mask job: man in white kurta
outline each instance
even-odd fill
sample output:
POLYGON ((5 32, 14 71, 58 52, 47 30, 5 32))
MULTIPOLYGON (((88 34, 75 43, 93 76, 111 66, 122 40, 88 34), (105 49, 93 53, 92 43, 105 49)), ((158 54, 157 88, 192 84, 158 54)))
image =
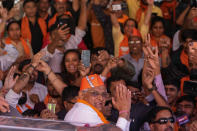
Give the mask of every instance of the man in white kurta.
MULTIPOLYGON (((92 127, 100 125, 109 123, 105 118, 101 112, 100 112, 104 105, 106 100, 106 97, 105 97, 107 94, 106 88, 102 80, 101 80, 100 76, 95 74, 96 75, 87 76, 82 79, 80 88, 79 99, 78 101, 73 107, 66 115, 64 120, 69 123, 78 126, 88 126, 92 127)), ((130 123, 123 114, 123 117, 119 116, 116 126, 125 131, 129 130, 130 123)))

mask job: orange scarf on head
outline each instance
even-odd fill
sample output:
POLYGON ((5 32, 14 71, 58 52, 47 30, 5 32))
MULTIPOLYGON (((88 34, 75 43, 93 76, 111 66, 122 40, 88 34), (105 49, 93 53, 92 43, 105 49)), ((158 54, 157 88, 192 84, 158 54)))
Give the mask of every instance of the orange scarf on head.
POLYGON ((177 4, 176 0, 174 0, 170 2, 164 1, 160 7, 162 11, 164 19, 171 19, 172 17, 172 13, 173 14, 173 21, 175 24, 176 16, 176 9, 175 11, 176 7, 176 3, 177 4), (172 12, 171 14, 170 10, 172 10, 172 12))
POLYGON ((184 49, 181 53, 180 59, 182 64, 184 64, 189 70, 189 63, 188 56, 184 51, 184 49))
POLYGON ((118 22, 124 24, 125 22, 129 17, 127 15, 123 14, 122 18, 120 18, 119 17, 118 22))
MULTIPOLYGON (((55 25, 56 20, 58 16, 57 12, 49 21, 48 24, 48 28, 50 28, 54 23, 55 25)), ((72 14, 68 11, 63 14, 66 15, 72 16, 72 14)))
MULTIPOLYGON (((26 16, 22 18, 21 25, 21 34, 24 39, 28 39, 31 44, 31 31, 29 25, 29 21, 27 17, 26 16)), ((47 27, 45 22, 42 18, 38 18, 38 23, 43 35, 43 37, 44 39, 47 34, 47 27)))
POLYGON ((78 100, 77 102, 80 103, 82 103, 92 108, 97 114, 101 120, 104 124, 108 124, 109 123, 101 112, 93 106, 87 102, 83 100, 79 99, 78 100))
MULTIPOLYGON (((22 38, 20 38, 20 40, 23 46, 25 54, 29 57, 30 57, 30 50, 29 46, 28 46, 26 41, 22 38)), ((12 41, 8 36, 5 40, 5 44, 12 44, 12 41)))
POLYGON ((136 16, 136 21, 139 23, 140 22, 142 13, 145 12, 145 14, 148 8, 147 5, 143 4, 142 0, 140 3, 140 7, 137 11, 136 16))

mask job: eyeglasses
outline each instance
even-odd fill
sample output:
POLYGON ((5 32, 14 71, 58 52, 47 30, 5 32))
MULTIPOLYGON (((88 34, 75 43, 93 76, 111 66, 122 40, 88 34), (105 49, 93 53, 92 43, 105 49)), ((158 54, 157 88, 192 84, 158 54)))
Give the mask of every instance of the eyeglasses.
POLYGON ((161 118, 156 121, 151 122, 154 123, 164 124, 168 123, 169 120, 171 122, 169 123, 174 123, 175 121, 174 117, 171 117, 167 118, 161 118))
POLYGON ((193 108, 193 105, 188 105, 190 104, 182 105, 180 104, 179 103, 178 108, 193 108))
POLYGON ((100 96, 104 97, 108 97, 110 95, 106 92, 100 93, 94 91, 90 91, 92 92, 88 92, 93 96, 96 97, 100 95, 100 96))
POLYGON ((140 44, 142 42, 138 40, 139 41, 129 41, 129 44, 133 45, 134 44, 140 44))

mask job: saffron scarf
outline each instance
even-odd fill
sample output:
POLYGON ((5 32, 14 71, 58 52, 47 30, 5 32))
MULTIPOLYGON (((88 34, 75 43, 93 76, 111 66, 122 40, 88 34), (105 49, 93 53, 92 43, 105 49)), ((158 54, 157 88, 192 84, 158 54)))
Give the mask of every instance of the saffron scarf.
POLYGON ((184 51, 184 49, 181 53, 180 58, 182 64, 184 64, 189 70, 189 63, 188 56, 184 51))
POLYGON ((142 0, 140 3, 140 6, 138 10, 137 9, 136 17, 136 21, 139 23, 141 19, 142 13, 145 12, 145 14, 148 8, 147 5, 143 4, 142 0))
POLYGON ((78 100, 77 102, 80 103, 82 103, 92 108, 97 114, 101 120, 104 124, 108 124, 109 123, 101 112, 93 106, 87 102, 83 100, 79 99, 78 100))
MULTIPOLYGON (((31 44, 31 31, 29 25, 29 21, 27 17, 26 16, 22 18, 21 25, 21 34, 24 39, 28 39, 30 42, 31 44)), ((38 23, 43 35, 43 37, 44 39, 47 34, 47 27, 45 22, 42 18, 38 18, 38 23)))
MULTIPOLYGON (((30 50, 29 46, 28 46, 26 41, 22 38, 20 38, 20 40, 23 46, 25 54, 29 57, 30 57, 30 50)), ((5 40, 5 44, 12 44, 12 41, 8 36, 5 40)))

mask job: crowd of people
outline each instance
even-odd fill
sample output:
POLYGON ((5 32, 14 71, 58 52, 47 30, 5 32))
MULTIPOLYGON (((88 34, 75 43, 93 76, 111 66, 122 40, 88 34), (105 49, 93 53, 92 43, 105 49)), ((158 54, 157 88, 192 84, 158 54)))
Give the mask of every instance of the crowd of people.
POLYGON ((85 127, 95 127, 111 123, 121 130, 126 131, 197 131, 197 59, 197 4, 196 0, 165 0, 161 1, 147 0, 1 0, 0 11, 0 113, 13 116, 57 120, 61 120, 76 126, 85 127), (81 55, 86 51, 87 55, 81 55))

